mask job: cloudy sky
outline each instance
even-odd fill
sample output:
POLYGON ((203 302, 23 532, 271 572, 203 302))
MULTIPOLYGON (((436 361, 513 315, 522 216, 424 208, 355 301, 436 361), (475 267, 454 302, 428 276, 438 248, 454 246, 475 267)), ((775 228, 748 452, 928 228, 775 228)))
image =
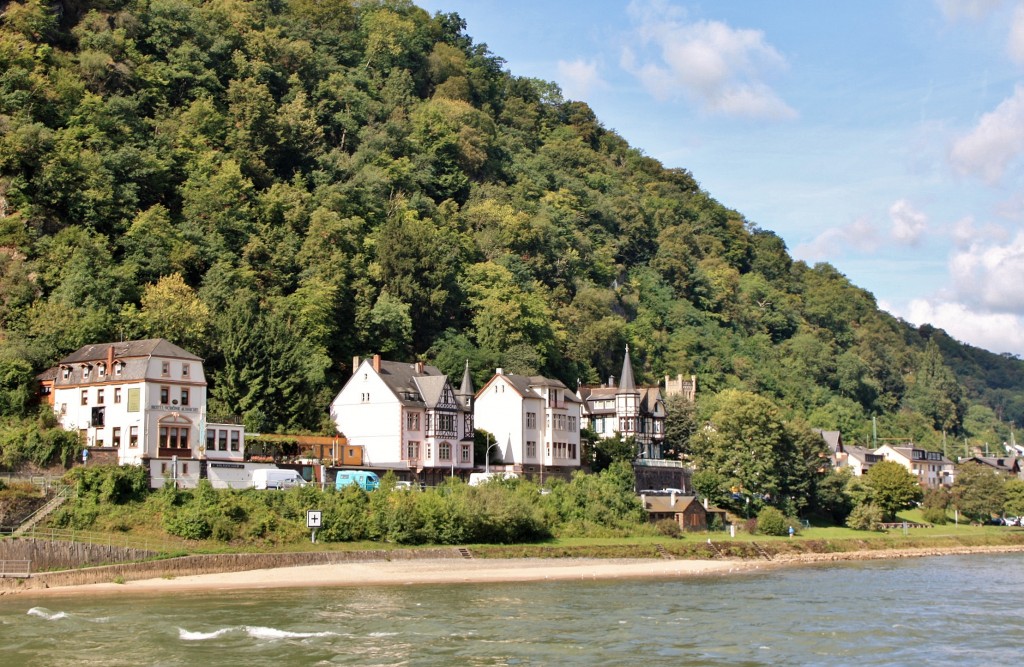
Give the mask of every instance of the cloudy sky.
POLYGON ((963 341, 998 352, 1024 352, 1024 0, 861 0, 836 3, 817 0, 698 2, 668 0, 416 0, 427 11, 455 11, 467 21, 467 33, 504 59, 511 73, 556 81, 567 98, 587 101, 605 126, 666 166, 690 169, 705 190, 758 226, 779 233, 794 256, 810 263, 825 261, 874 294, 883 308, 913 324, 931 323, 963 341))

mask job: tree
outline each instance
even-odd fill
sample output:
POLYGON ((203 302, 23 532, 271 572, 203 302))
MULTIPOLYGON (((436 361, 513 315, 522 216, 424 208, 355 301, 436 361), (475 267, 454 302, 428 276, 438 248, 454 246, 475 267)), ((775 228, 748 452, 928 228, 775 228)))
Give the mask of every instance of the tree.
POLYGON ((620 433, 616 433, 611 437, 597 440, 594 444, 594 458, 593 469, 595 473, 607 469, 615 463, 631 463, 637 456, 637 446, 635 437, 631 436, 624 438, 620 433))
POLYGON ((1005 498, 1003 508, 1004 512, 1008 515, 1017 517, 1024 516, 1024 480, 1016 479, 1010 479, 1005 482, 1004 490, 1005 498))
POLYGON ((145 286, 141 301, 142 307, 140 311, 131 310, 126 313, 128 318, 138 326, 146 337, 166 339, 194 353, 206 353, 208 349, 208 335, 211 319, 209 309, 194 290, 186 284, 180 274, 176 273, 160 279, 157 283, 145 286))
POLYGON ((680 458, 687 457, 690 452, 690 441, 697 431, 698 424, 695 404, 679 393, 668 397, 665 402, 666 409, 664 446, 666 458, 680 458))
POLYGON ((866 476, 865 483, 869 491, 871 503, 880 508, 885 519, 894 520, 898 511, 912 507, 914 503, 922 498, 923 493, 916 477, 909 472, 905 467, 894 461, 880 461, 870 468, 866 476))
POLYGON ((953 503, 960 513, 976 521, 987 521, 994 514, 1001 514, 1006 498, 1006 478, 1001 472, 989 466, 978 463, 969 462, 958 467, 955 481, 952 488, 953 503))

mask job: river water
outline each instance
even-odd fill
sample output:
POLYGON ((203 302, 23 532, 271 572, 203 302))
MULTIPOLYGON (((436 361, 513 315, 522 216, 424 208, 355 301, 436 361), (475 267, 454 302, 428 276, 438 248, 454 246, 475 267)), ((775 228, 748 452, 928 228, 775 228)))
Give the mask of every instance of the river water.
POLYGON ((54 597, 11 596, 0 599, 0 664, 4 666, 121 665, 287 666, 294 665, 846 665, 1018 665, 1024 657, 1024 554, 939 557, 795 567, 721 576, 682 579, 439 586, 365 587, 167 594, 54 597))

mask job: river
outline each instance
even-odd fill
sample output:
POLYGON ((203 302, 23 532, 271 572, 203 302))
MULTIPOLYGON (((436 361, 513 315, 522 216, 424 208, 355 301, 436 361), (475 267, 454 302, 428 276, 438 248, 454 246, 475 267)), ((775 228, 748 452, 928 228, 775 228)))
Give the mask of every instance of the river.
POLYGON ((244 665, 248 667, 306 665, 857 665, 1017 665, 1024 656, 1024 627, 1019 620, 1024 602, 1024 554, 999 554, 937 557, 793 567, 724 576, 681 579, 438 586, 366 587, 249 591, 219 593, 35 597, 27 594, 0 598, 0 662, 4 667, 81 665, 244 665))

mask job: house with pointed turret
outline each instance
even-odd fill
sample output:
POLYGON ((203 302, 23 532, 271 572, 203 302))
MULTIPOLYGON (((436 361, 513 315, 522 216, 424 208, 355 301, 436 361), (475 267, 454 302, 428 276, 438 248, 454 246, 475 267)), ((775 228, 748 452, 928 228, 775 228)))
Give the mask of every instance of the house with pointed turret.
POLYGON ((401 479, 434 485, 451 476, 466 477, 473 469, 474 411, 474 392, 467 362, 461 385, 456 391, 446 375, 437 368, 420 362, 392 362, 375 355, 369 359, 352 361, 355 372, 330 404, 330 414, 338 431, 346 437, 349 445, 363 448, 363 467, 379 472, 394 471, 401 479))
POLYGON ((648 459, 661 459, 666 413, 665 403, 660 387, 636 387, 629 351, 627 344, 621 373, 617 385, 614 377, 609 378, 608 384, 597 387, 579 385, 576 396, 582 401, 584 426, 588 426, 602 439, 613 437, 618 432, 623 438, 634 437, 639 448, 638 457, 648 459))

